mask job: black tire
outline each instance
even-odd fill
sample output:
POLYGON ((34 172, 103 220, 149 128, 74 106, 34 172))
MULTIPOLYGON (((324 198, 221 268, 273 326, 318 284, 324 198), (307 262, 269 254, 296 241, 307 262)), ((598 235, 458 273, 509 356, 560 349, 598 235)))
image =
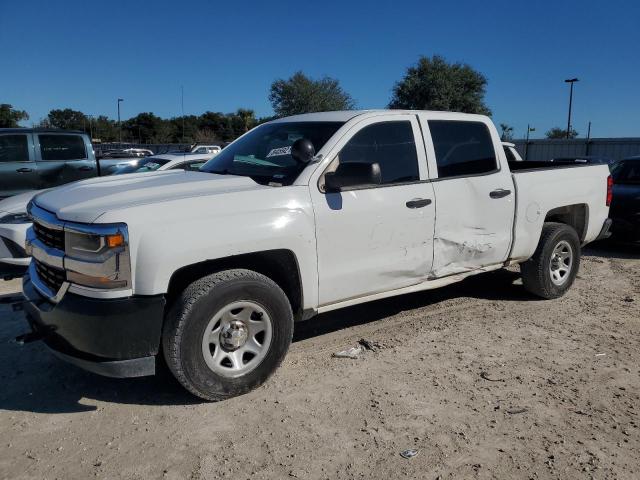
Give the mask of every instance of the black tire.
POLYGON ((264 383, 283 361, 291 342, 293 331, 293 314, 287 297, 280 287, 268 277, 253 271, 242 269, 233 269, 212 274, 195 281, 186 288, 170 309, 165 320, 162 339, 164 355, 169 368, 178 381, 189 391, 200 398, 211 401, 217 401, 240 395, 254 389, 264 383), (251 301, 260 304, 271 318, 272 331, 270 345, 265 357, 254 369, 239 377, 231 378, 221 376, 208 367, 204 357, 202 347, 203 335, 212 317, 223 307, 237 301, 251 301))
POLYGON ((525 289, 535 295, 547 299, 557 298, 563 295, 572 285, 579 269, 581 251, 580 250, 580 241, 575 229, 568 225, 560 223, 547 222, 543 226, 541 237, 536 250, 532 257, 521 265, 521 273, 525 289), (561 285, 553 283, 550 266, 554 249, 563 241, 568 243, 572 249, 573 257, 569 272, 561 285))

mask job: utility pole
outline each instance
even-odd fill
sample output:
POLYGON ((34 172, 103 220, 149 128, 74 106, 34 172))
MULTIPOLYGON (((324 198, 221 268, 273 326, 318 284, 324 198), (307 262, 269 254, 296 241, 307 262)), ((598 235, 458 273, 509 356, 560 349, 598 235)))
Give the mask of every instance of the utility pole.
POLYGON ((120 111, 120 104, 123 100, 122 98, 118 98, 117 101, 118 122, 119 134, 119 143, 122 144, 121 126, 120 111))
POLYGON ((525 148, 525 152, 524 159, 526 162, 528 155, 529 135, 531 133, 530 132, 536 131, 534 127, 531 127, 528 123, 527 128, 526 139, 525 148))
POLYGON ((568 121, 566 134, 566 138, 569 139, 570 138, 571 126, 571 122, 572 102, 574 83, 580 80, 577 78, 573 78, 571 79, 566 79, 565 82, 570 84, 570 95, 569 102, 568 121))
POLYGON ((181 104, 182 124, 182 143, 184 144, 185 127, 184 108, 184 88, 185 87, 181 86, 181 104))

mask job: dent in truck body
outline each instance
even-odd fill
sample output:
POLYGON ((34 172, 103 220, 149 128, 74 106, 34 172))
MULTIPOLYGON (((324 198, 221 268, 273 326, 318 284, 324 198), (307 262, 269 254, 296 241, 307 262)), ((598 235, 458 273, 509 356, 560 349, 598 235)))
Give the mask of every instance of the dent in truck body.
MULTIPOLYGON (((440 265, 434 262, 431 278, 435 278, 447 276, 453 274, 472 270, 477 267, 470 267, 468 263, 474 263, 486 253, 494 248, 491 238, 497 234, 490 232, 484 232, 484 228, 480 227, 465 227, 464 229, 469 239, 462 242, 458 242, 454 240, 441 237, 435 237, 433 242, 434 252, 434 258, 457 259, 440 265)), ((438 232, 443 236, 447 232, 438 232)))

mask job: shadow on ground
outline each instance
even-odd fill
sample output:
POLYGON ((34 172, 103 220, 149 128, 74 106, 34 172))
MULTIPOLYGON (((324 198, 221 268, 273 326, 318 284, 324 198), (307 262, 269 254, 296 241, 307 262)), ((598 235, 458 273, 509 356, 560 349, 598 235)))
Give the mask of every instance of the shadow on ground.
POLYGON ((608 240, 602 241, 590 244, 583 250, 582 255, 588 257, 598 257, 616 259, 640 259, 640 243, 621 242, 610 239, 608 240))
MULTIPOLYGON (((99 376, 80 370, 53 357, 40 342, 20 346, 11 340, 28 330, 22 312, 13 312, 8 301, 9 295, 0 299, 0 345, 0 382, 5 386, 0 392, 0 409, 46 413, 68 413, 95 410, 95 400, 125 404, 152 405, 192 404, 200 402, 184 390, 163 367, 157 376, 133 379, 113 379, 99 376)), ((379 321, 399 312, 436 304, 453 297, 467 297, 513 301, 535 300, 515 281, 520 278, 518 273, 504 270, 473 277, 461 282, 444 288, 381 300, 324 314, 296 325, 293 342, 362 324, 379 321)))

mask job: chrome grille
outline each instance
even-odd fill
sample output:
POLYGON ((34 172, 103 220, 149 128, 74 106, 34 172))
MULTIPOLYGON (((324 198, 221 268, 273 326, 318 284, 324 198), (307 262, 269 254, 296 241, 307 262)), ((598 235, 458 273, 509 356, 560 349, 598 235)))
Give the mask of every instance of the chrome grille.
POLYGON ((36 271, 40 280, 51 290, 54 294, 59 291, 66 278, 64 270, 51 267, 39 261, 34 259, 36 271))
POLYGON ((50 247, 58 249, 64 252, 65 246, 64 235, 64 231, 49 228, 34 221, 33 225, 33 229, 36 236, 41 242, 50 247))

